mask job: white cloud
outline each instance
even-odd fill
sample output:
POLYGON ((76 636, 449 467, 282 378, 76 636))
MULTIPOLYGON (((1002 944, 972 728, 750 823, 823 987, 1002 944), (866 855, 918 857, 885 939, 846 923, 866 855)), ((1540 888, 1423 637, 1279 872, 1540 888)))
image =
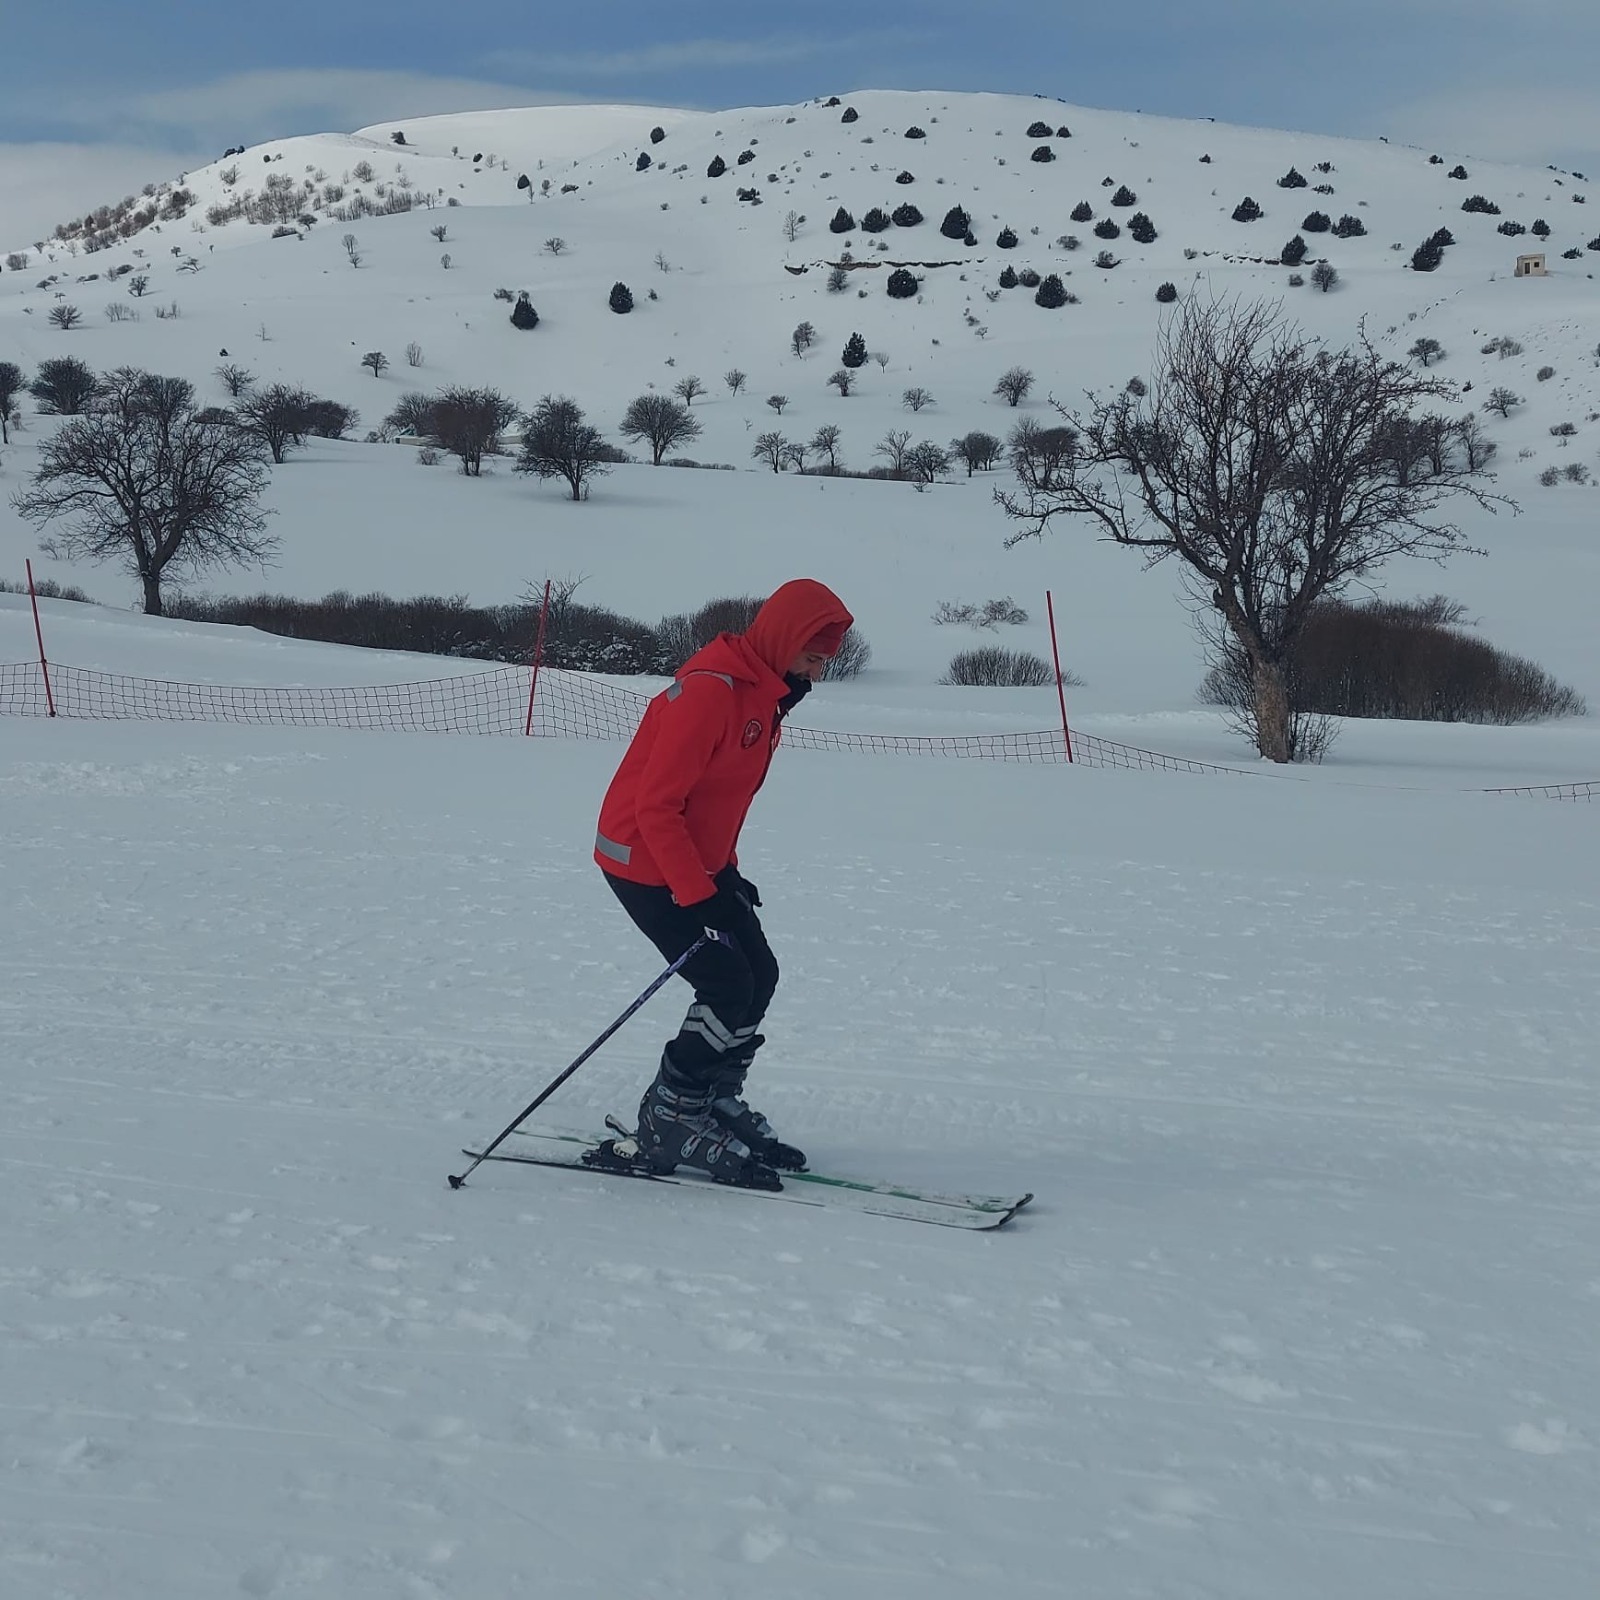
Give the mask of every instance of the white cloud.
POLYGON ((32 144, 0 143, 0 251, 10 252, 47 237, 58 223, 73 221, 99 205, 113 203, 149 184, 177 178, 183 162, 170 151, 115 144, 36 143, 32 144))
POLYGON ((349 130, 383 120, 464 111, 571 102, 575 96, 502 82, 408 72, 329 68, 238 73, 190 86, 125 95, 53 95, 37 109, 53 126, 74 128, 85 140, 110 142, 114 138, 212 159, 224 146, 298 134, 349 130))
POLYGON ((850 52, 864 40, 816 36, 757 39, 706 39, 657 44, 622 50, 560 53, 510 49, 491 51, 484 57, 487 65, 512 71, 533 70, 556 76, 638 76, 685 71, 703 71, 779 64, 850 52))

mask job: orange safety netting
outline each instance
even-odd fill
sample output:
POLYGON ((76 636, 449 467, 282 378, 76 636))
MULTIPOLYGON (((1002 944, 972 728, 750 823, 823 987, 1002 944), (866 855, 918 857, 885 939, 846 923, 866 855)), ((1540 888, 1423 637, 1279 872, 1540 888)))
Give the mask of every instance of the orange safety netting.
MULTIPOLYGON (((440 733, 521 735, 528 726, 528 670, 508 667, 408 683, 338 687, 252 687, 181 683, 50 664, 50 684, 57 716, 106 720, 205 721, 440 733)), ((1056 764, 1067 760, 1062 731, 935 735, 856 733, 792 726, 784 737, 791 748, 1056 764)), ((582 673, 546 668, 539 673, 530 728, 534 736, 622 740, 632 736, 650 697, 582 673)), ((1073 737, 1073 758, 1082 766, 1250 776, 1244 769, 1177 757, 1077 732, 1073 737)), ((0 665, 0 715, 49 715, 44 675, 38 663, 0 665)), ((1578 782, 1498 788, 1486 792, 1593 801, 1599 783, 1578 782)))

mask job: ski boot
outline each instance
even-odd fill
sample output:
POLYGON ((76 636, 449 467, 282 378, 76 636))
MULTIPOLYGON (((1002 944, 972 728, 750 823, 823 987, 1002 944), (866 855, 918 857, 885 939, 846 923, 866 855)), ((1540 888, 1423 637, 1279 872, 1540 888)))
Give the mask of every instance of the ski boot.
POLYGON ((711 1103, 711 1115, 721 1126, 749 1148, 758 1160, 775 1169, 802 1172, 807 1166, 805 1154, 797 1148, 779 1140, 767 1119, 744 1100, 743 1089, 752 1058, 764 1041, 762 1036, 756 1035, 742 1045, 737 1061, 723 1063, 714 1082, 714 1097, 711 1103))
POLYGON ((640 1163, 655 1175, 668 1175, 681 1165, 701 1170, 717 1182, 755 1189, 780 1190, 782 1185, 774 1168, 712 1114, 715 1086, 698 1086, 680 1077, 665 1057, 660 1070, 641 1101, 636 1136, 640 1163))

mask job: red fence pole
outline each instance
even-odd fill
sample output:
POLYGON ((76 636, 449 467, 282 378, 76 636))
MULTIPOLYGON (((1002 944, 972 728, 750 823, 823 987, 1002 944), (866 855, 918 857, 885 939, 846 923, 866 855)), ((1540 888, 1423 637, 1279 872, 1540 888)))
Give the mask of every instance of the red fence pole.
POLYGON ((1059 654, 1051 591, 1047 590, 1047 607, 1057 688, 1065 746, 1066 758, 1069 764, 1073 762, 1074 758, 1065 702, 1063 682, 1059 654))
POLYGON ((544 592, 531 667, 530 690, 525 727, 525 736, 531 736, 535 694, 550 601, 551 587, 551 580, 547 579, 544 592))
POLYGON ((39 659, 46 693, 48 713, 49 717, 54 718, 56 714, 47 660, 42 637, 42 630, 30 558, 25 563, 39 654, 39 659))

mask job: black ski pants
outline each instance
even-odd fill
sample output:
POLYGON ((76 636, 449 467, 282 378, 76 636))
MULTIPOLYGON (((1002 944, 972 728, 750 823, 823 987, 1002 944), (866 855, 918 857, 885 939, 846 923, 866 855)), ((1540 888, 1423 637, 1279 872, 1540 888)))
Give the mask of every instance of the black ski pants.
MULTIPOLYGON (((731 865, 715 877, 721 900, 738 908, 726 930, 734 940, 733 946, 708 941, 679 971, 694 988, 694 998, 678 1034, 666 1047, 666 1058, 678 1076, 697 1086, 710 1086, 730 1067, 748 1065, 751 1041, 780 980, 778 966, 755 912, 736 892, 741 879, 731 865)), ((631 919, 669 962, 677 960, 705 931, 694 907, 680 907, 667 887, 642 885, 603 872, 609 886, 631 919)))

